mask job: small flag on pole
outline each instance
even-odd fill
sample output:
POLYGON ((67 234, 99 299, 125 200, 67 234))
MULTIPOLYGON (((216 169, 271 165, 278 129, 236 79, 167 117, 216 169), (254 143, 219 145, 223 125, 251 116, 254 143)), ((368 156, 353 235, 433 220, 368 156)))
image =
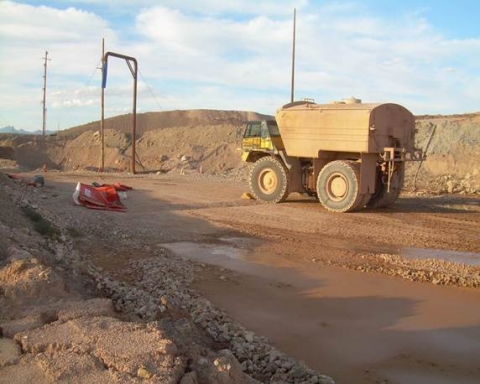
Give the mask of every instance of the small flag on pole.
POLYGON ((107 77, 108 63, 107 61, 103 61, 102 70, 102 88, 106 88, 107 77))

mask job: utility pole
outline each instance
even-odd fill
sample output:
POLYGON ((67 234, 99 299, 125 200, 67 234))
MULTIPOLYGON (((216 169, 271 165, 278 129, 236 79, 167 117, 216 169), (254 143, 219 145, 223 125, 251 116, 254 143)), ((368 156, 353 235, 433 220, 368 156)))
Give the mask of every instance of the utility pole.
POLYGON ((48 59, 48 51, 45 52, 44 63, 44 73, 43 80, 44 78, 43 89, 43 98, 42 102, 43 108, 43 118, 42 131, 42 135, 45 136, 46 130, 46 110, 47 112, 46 105, 46 90, 47 70, 47 61, 49 61, 52 59, 48 59))

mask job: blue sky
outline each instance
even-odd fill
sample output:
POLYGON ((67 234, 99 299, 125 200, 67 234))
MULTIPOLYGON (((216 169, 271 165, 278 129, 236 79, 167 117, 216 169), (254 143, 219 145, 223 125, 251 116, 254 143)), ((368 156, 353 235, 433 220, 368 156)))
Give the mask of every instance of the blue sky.
MULTIPOLYGON (((256 111, 271 114, 290 99, 290 69, 293 8, 297 8, 297 32, 296 99, 311 98, 323 103, 354 96, 366 102, 393 102, 402 104, 416 114, 448 114, 480 111, 480 2, 471 0, 392 1, 384 0, 319 1, 309 0, 182 0, 80 0, 18 1, 0 0, 0 127, 8 125, 29 130, 41 129, 42 117, 43 55, 49 51, 47 95, 47 129, 66 128, 100 119, 101 42, 104 37, 106 50, 136 57, 140 68, 138 103, 138 112, 184 109, 215 109, 256 111)), ((131 112, 133 81, 125 61, 110 59, 105 113, 107 117, 131 112)))

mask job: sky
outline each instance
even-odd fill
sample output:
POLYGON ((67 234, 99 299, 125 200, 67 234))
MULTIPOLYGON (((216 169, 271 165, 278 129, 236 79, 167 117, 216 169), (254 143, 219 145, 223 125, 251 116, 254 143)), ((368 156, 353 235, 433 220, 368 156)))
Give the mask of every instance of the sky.
MULTIPOLYGON (((48 130, 62 129, 99 120, 101 115, 101 77, 102 39, 105 39, 105 50, 137 58, 139 70, 137 112, 195 109, 243 110, 271 114, 290 100, 292 47, 293 9, 297 12, 295 87, 295 100, 313 99, 320 104, 355 96, 365 102, 391 102, 401 104, 416 114, 454 114, 480 111, 480 2, 476 0, 220 0, 58 0, 19 1, 0 0, 0 127, 9 126, 30 131, 42 129, 42 97, 45 52, 48 50, 46 100, 47 113, 46 124, 48 130)), ((133 112, 133 78, 126 61, 110 56, 105 94, 105 117, 109 117, 133 112)))

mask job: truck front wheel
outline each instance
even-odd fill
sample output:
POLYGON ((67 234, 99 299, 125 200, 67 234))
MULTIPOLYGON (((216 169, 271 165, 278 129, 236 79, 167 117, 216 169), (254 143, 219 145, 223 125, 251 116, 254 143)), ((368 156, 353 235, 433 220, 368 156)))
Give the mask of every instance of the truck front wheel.
POLYGON ((249 183, 251 194, 258 200, 270 203, 278 203, 284 201, 288 194, 288 177, 287 170, 281 162, 272 156, 265 156, 256 161, 253 166, 250 173, 249 183))
POLYGON ((366 201, 365 196, 360 193, 360 164, 354 161, 333 161, 324 166, 320 172, 317 181, 317 191, 318 197, 322 205, 328 210, 334 212, 348 212, 362 208, 366 201))

